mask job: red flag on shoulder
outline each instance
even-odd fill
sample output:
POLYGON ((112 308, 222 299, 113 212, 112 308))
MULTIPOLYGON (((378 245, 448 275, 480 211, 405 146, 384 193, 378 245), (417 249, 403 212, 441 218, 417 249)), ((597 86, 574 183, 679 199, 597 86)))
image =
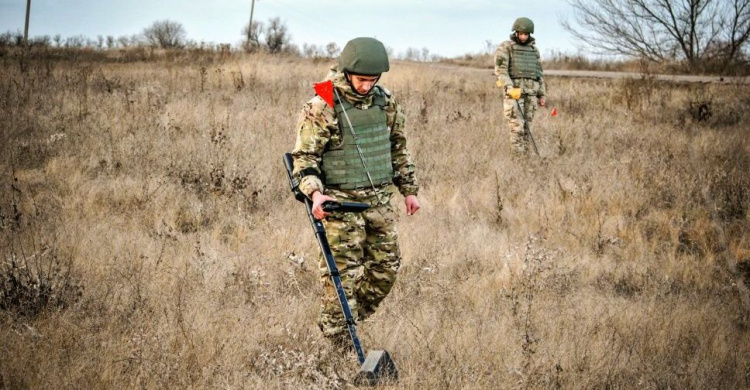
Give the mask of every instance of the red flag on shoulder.
POLYGON ((320 96, 332 109, 334 106, 334 101, 333 84, 331 80, 314 84, 314 89, 317 95, 320 96))

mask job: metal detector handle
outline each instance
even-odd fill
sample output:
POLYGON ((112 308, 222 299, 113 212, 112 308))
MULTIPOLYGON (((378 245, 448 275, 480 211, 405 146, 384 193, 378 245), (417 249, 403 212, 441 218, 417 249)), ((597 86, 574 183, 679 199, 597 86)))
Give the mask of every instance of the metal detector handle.
POLYGON ((363 212, 368 209, 371 205, 365 203, 345 202, 327 201, 322 204, 322 209, 327 212, 340 212, 344 213, 348 212, 359 213, 363 212))
POLYGON ((283 158, 292 191, 296 199, 304 203, 316 237, 327 265, 331 278, 336 290, 337 296, 345 318, 350 335, 359 359, 359 363, 363 364, 365 360, 364 352, 356 332, 355 322, 342 285, 339 271, 337 267, 330 248, 323 223, 319 220, 315 218, 312 212, 312 201, 299 190, 299 183, 293 178, 293 160, 290 153, 285 153, 283 158), (301 193, 301 198, 297 195, 301 193))

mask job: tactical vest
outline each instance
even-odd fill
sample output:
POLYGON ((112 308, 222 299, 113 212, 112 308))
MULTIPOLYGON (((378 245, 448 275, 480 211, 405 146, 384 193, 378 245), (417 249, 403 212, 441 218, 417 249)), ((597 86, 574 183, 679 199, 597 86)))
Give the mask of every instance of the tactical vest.
POLYGON ((537 53, 534 46, 530 45, 521 45, 514 42, 511 46, 510 60, 509 65, 509 75, 512 79, 519 78, 528 78, 538 80, 542 77, 542 71, 537 57, 537 53))
POLYGON ((342 145, 334 150, 328 150, 323 153, 321 166, 324 176, 326 185, 334 188, 347 189, 370 188, 371 185, 357 148, 358 143, 373 182, 375 186, 392 183, 393 174, 391 152, 390 131, 387 124, 386 105, 384 93, 376 86, 373 104, 367 109, 358 109, 345 99, 337 100, 334 108, 341 134, 342 145), (356 141, 343 112, 344 108, 357 137, 356 141))

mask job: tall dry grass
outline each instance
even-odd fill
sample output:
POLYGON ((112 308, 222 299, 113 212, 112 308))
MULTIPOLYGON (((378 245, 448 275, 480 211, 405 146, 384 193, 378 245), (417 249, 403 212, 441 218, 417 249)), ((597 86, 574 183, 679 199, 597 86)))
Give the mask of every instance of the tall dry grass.
MULTIPOLYGON (((747 126, 750 95, 745 87, 660 84, 652 80, 606 81, 549 79, 549 97, 559 116, 540 109, 533 129, 543 158, 512 159, 498 93, 487 71, 400 62, 382 80, 407 109, 409 143, 420 172, 422 211, 399 222, 404 261, 397 285, 376 316, 359 327, 365 346, 389 349, 402 373, 398 388, 747 388, 750 384, 750 350, 747 309, 742 303, 744 265, 750 255, 750 158, 747 126)), ((0 320, 0 388, 345 388, 358 368, 355 357, 334 355, 315 325, 318 308, 317 249, 302 207, 290 197, 280 157, 294 145, 297 112, 312 93, 311 84, 324 76, 328 64, 286 58, 255 56, 219 60, 118 63, 36 60, 10 56, 1 58, 0 250, 2 254, 0 320)))

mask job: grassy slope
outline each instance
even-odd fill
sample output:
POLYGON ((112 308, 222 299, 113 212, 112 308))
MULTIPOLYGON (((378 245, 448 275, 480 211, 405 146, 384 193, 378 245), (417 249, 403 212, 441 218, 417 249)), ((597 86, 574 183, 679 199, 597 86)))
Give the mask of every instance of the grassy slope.
MULTIPOLYGON (((410 147, 420 170, 422 212, 398 222, 405 261, 396 287, 379 312, 359 330, 366 346, 388 348, 401 368, 401 388, 554 388, 561 387, 738 388, 749 387, 750 353, 747 313, 740 302, 733 263, 749 257, 750 155, 747 124, 750 94, 745 87, 667 85, 646 81, 549 80, 549 97, 560 116, 541 110, 533 128, 544 160, 516 161, 509 156, 507 129, 492 78, 470 70, 399 63, 382 81, 407 108, 410 147), (698 123, 697 106, 707 101, 712 116, 698 123)), ((0 311, 0 383, 11 388, 211 387, 234 388, 345 387, 356 369, 353 356, 333 356, 317 330, 317 248, 301 207, 290 197, 279 157, 294 145, 297 111, 312 94, 311 85, 326 73, 326 64, 271 57, 245 57, 200 64, 187 61, 120 64, 31 61, 23 74, 17 60, 5 57, 1 72, 0 237, 4 274, 39 274, 55 288, 57 303, 36 315, 20 315, 17 309, 0 311), (8 271, 11 260, 30 265, 26 270, 8 271)))

